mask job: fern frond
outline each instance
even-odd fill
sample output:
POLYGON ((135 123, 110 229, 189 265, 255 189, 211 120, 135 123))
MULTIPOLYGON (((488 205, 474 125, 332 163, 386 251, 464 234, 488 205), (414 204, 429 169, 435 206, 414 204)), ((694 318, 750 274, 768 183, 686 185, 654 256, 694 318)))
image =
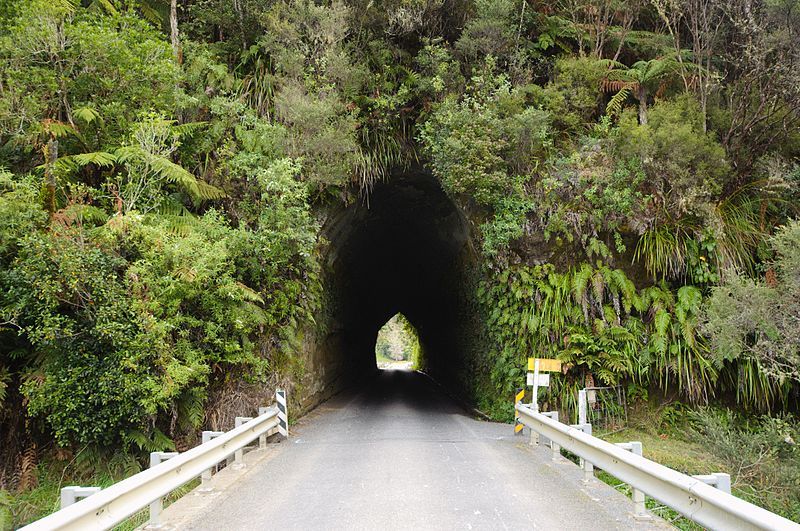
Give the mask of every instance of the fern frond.
MULTIPOLYGON (((69 174, 77 171, 86 166, 93 164, 102 167, 109 167, 113 166, 116 160, 115 156, 111 154, 103 152, 94 152, 60 157, 55 161, 54 166, 59 174, 69 174)), ((44 165, 40 165, 37 169, 44 169, 44 165)))
POLYGON ((89 9, 96 9, 101 10, 109 14, 114 15, 118 14, 118 10, 116 8, 110 0, 93 0, 89 5, 89 9))
POLYGON ((235 283, 239 290, 241 296, 243 300, 251 302, 257 302, 264 305, 264 300, 259 293, 255 291, 251 288, 240 282, 235 283))
POLYGON ((593 274, 591 267, 587 264, 584 263, 579 270, 573 274, 572 291, 576 302, 580 303, 585 297, 590 280, 593 274))
POLYGON ((205 416, 205 392, 200 388, 190 388, 183 393, 177 403, 179 423, 184 430, 195 429, 200 428, 205 416))
POLYGON ((77 221, 94 223, 98 225, 105 223, 108 220, 109 216, 105 211, 92 205, 80 204, 73 204, 62 210, 65 217, 71 221, 77 221))
POLYGON ((198 194, 198 198, 204 200, 214 200, 221 199, 228 196, 224 190, 223 190, 207 183, 201 180, 197 181, 198 194))
POLYGON ((116 163, 116 159, 114 155, 106 152, 92 152, 90 153, 83 153, 70 156, 70 157, 75 163, 81 167, 93 164, 102 167, 111 167, 116 163))
POLYGON ((85 106, 73 110, 72 115, 76 118, 88 124, 90 124, 95 121, 100 121, 100 115, 97 111, 90 107, 85 106))
POLYGON ((148 452, 153 452, 170 450, 174 450, 175 446, 174 442, 156 427, 150 436, 139 430, 132 430, 125 433, 124 438, 127 442, 136 445, 140 450, 148 452))
POLYGON ((621 114, 625 102, 631 94, 631 89, 627 87, 623 87, 612 97, 606 107, 606 114, 613 117, 621 114))
POLYGON ((150 22, 155 25, 160 25, 163 23, 161 14, 158 11, 150 2, 146 1, 142 1, 139 6, 141 12, 143 17, 150 22))
POLYGON ((46 120, 43 124, 43 129, 56 138, 61 138, 69 136, 76 136, 76 130, 71 125, 53 120, 46 120))
POLYGON ((197 131, 201 129, 207 125, 207 122, 190 122, 184 124, 176 125, 171 128, 172 132, 173 132, 182 138, 191 136, 197 131))
POLYGON ((188 170, 164 157, 147 152, 135 146, 125 146, 114 151, 118 161, 122 163, 127 163, 139 160, 146 162, 154 172, 164 179, 177 185, 195 199, 204 200, 219 199, 226 196, 225 192, 209 184, 199 180, 188 170))
POLYGON ((602 59, 598 62, 609 70, 614 69, 627 69, 626 65, 618 61, 610 59, 602 59))

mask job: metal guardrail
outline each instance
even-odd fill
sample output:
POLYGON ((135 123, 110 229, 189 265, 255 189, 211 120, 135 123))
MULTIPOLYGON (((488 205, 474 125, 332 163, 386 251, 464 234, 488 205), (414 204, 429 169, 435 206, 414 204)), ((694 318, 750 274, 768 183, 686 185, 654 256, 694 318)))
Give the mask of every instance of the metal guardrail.
POLYGON ((707 484, 700 479, 683 474, 588 434, 576 428, 557 422, 526 405, 517 404, 516 409, 522 422, 532 430, 601 469, 675 510, 690 519, 710 529, 731 530, 750 530, 755 529, 778 530, 800 530, 800 525, 707 484))
POLYGON ((279 426, 279 411, 277 407, 271 407, 255 418, 207 442, 169 459, 149 469, 136 474, 63 509, 23 527, 20 531, 87 530, 103 530, 111 528, 180 486, 196 478, 245 446, 265 435, 270 430, 279 426))

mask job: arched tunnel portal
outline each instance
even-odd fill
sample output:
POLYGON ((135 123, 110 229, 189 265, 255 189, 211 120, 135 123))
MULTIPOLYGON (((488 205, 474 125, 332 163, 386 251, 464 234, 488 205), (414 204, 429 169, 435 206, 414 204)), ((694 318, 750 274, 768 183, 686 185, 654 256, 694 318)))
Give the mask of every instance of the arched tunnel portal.
POLYGON ((476 261, 468 220, 442 189, 437 179, 422 167, 415 166, 403 172, 395 172, 387 179, 376 184, 368 196, 329 215, 324 230, 328 243, 323 261, 326 298, 323 333, 314 358, 315 370, 323 373, 318 381, 328 393, 376 371, 375 344, 378 331, 385 322, 398 312, 405 315, 418 332, 427 373, 454 390, 467 391, 464 383, 469 371, 467 357, 470 325, 473 310, 471 282, 476 261))

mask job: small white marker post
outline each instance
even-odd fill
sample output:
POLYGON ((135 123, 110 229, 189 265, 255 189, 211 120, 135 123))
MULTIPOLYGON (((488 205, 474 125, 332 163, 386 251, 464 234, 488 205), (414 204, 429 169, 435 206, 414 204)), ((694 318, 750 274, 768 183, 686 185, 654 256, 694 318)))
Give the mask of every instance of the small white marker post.
POLYGON ((288 438, 289 431, 288 430, 288 414, 286 396, 286 391, 283 389, 276 389, 276 399, 278 410, 278 418, 279 422, 278 427, 280 434, 288 438))
MULTIPOLYGON (((578 394, 578 424, 572 426, 592 436, 592 425, 587 422, 588 413, 587 400, 587 393, 586 389, 581 389, 578 394)), ((589 482, 594 476, 593 470, 594 470, 593 464, 580 457, 580 464, 584 471, 584 482, 589 482)))
MULTIPOLYGON (((149 521, 145 529, 158 529, 161 527, 160 518, 163 508, 163 497, 160 497, 151 503, 149 509, 149 521)), ((173 458, 179 455, 179 452, 150 452, 150 469, 169 459, 173 458)))
POLYGON ((578 424, 582 425, 587 423, 587 396, 586 389, 581 389, 583 390, 579 390, 578 397, 578 424))
POLYGON ((539 375, 539 360, 540 359, 536 358, 534 364, 533 390, 532 403, 533 409, 535 412, 539 412, 538 401, 539 375))

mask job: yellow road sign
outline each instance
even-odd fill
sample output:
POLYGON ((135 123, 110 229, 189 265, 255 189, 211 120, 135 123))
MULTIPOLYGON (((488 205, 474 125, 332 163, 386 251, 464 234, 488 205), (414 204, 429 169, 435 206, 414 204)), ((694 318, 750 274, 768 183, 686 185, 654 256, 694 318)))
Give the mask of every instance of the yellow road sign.
MULTIPOLYGON (((561 361, 556 359, 538 358, 539 363, 539 372, 561 372, 561 361)), ((528 358, 528 371, 535 371, 535 363, 537 358, 528 358)))

